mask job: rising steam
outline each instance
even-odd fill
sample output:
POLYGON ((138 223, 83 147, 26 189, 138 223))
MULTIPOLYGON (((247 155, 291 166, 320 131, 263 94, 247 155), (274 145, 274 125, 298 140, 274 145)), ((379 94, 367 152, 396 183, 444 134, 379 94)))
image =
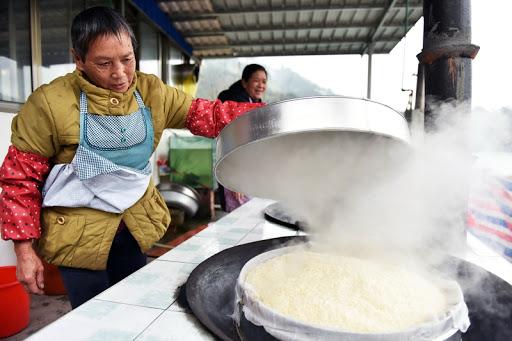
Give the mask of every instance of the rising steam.
POLYGON ((249 158, 267 153, 272 149, 273 154, 285 156, 255 170, 257 175, 244 173, 231 181, 235 186, 254 196, 271 198, 279 201, 294 215, 307 224, 309 233, 317 240, 338 250, 347 250, 352 253, 370 253, 380 258, 395 253, 408 252, 421 255, 451 252, 464 245, 465 218, 471 185, 478 182, 476 168, 479 156, 506 150, 510 141, 509 132, 512 125, 510 111, 490 112, 482 110, 467 111, 467 107, 444 104, 436 110, 436 130, 428 133, 412 131, 412 144, 409 149, 395 140, 370 134, 327 132, 321 134, 307 133, 286 136, 277 144, 270 140, 248 146, 246 152, 237 159, 237 164, 254 164, 249 158))

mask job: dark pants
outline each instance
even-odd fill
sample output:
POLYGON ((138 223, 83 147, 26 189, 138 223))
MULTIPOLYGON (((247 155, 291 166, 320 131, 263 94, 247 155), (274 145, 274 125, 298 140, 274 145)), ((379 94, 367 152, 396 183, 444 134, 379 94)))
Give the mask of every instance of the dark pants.
POLYGON ((115 237, 109 255, 106 270, 93 270, 65 267, 59 267, 60 273, 69 297, 70 302, 73 309, 77 307, 142 267, 146 264, 146 255, 142 253, 138 244, 126 227, 118 232, 115 237))

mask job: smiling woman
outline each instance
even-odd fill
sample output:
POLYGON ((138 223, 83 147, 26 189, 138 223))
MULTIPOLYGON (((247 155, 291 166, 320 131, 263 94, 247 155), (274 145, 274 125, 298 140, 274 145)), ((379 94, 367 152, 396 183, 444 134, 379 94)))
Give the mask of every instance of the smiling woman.
MULTIPOLYGON (((257 103, 262 103, 262 98, 266 89, 267 83, 267 72, 265 68, 258 64, 249 64, 243 70, 241 79, 231 85, 228 89, 221 92, 217 97, 222 101, 229 101, 257 103)), ((249 197, 241 193, 231 191, 218 184, 218 195, 220 204, 223 210, 229 213, 249 200, 249 197)))
POLYGON ((242 78, 230 86, 229 89, 222 91, 217 97, 222 101, 228 101, 228 100, 240 102, 261 102, 267 86, 267 72, 265 68, 258 64, 250 64, 245 67, 242 73, 242 78))

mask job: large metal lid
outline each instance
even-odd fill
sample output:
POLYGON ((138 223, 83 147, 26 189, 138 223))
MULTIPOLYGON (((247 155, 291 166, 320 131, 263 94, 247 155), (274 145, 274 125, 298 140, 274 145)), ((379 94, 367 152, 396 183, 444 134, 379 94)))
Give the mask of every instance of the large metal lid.
POLYGON ((216 178, 226 188, 251 195, 279 200, 275 192, 289 191, 301 185, 305 191, 318 190, 313 188, 314 182, 304 185, 302 180, 317 176, 321 179, 327 172, 332 174, 321 181, 329 183, 337 182, 342 189, 358 180, 359 176, 370 175, 375 179, 387 169, 387 165, 396 163, 401 150, 408 149, 410 138, 407 122, 401 114, 385 105, 365 99, 345 97, 310 97, 274 103, 251 111, 237 118, 223 129, 217 140, 217 161, 215 171, 216 178))

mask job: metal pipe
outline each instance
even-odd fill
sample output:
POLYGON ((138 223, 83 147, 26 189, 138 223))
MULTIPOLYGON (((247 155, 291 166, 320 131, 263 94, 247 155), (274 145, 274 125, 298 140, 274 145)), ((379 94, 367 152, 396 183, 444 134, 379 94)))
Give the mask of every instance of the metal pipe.
POLYGON ((36 0, 30 0, 30 24, 31 22, 30 31, 31 47, 32 83, 32 89, 34 90, 42 84, 42 75, 41 71, 42 63, 41 38, 41 22, 40 17, 39 2, 36 0))
POLYGON ((424 112, 425 102, 425 85, 424 66, 422 63, 418 63, 417 83, 416 88, 416 92, 415 105, 414 109, 420 111, 420 112, 424 112))
POLYGON ((471 61, 477 54, 479 47, 471 43, 471 19, 470 0, 424 0, 424 35, 423 48, 418 58, 425 68, 425 125, 427 129, 434 128, 435 124, 432 114, 436 106, 443 102, 452 102, 456 105, 463 103, 470 105, 471 101, 471 61))
POLYGON ((367 82, 367 98, 370 99, 371 99, 371 95, 372 75, 372 62, 373 48, 373 44, 370 44, 368 50, 368 63, 367 82))

